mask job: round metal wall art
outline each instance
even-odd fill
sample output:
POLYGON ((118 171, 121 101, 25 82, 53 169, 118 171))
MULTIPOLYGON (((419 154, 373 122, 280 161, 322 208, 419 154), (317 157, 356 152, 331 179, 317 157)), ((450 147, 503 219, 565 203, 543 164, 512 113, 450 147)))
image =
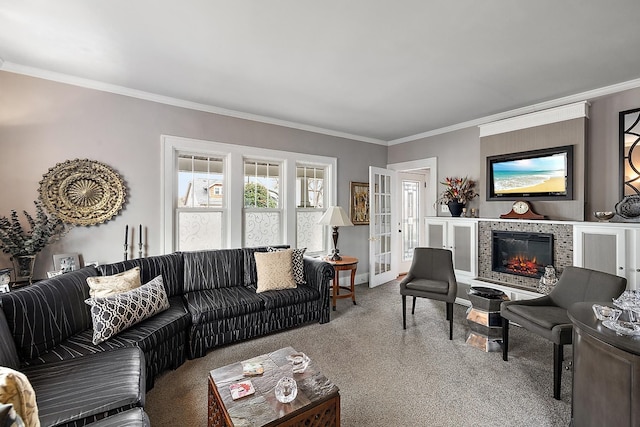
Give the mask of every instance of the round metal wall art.
POLYGON ((39 192, 41 201, 49 213, 59 218, 64 222, 69 224, 86 226, 99 224, 108 221, 120 211, 125 203, 126 189, 122 178, 110 167, 97 161, 86 159, 75 159, 59 163, 49 169, 40 182, 39 192))

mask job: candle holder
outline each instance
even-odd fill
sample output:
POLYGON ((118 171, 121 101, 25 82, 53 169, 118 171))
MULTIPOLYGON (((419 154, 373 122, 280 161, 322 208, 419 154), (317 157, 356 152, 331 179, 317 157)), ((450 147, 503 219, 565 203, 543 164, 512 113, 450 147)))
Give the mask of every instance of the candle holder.
POLYGON ((125 243, 124 246, 124 260, 126 261, 128 258, 128 244, 125 243))
POLYGON ((138 246, 139 246, 139 258, 142 258, 143 256, 143 244, 141 241, 138 246))

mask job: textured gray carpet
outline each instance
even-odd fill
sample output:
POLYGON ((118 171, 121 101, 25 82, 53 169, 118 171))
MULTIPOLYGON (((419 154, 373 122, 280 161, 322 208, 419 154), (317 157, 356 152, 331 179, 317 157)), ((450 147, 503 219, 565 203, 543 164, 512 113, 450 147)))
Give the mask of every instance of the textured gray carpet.
MULTIPOLYGON (((407 330, 402 329, 401 301, 396 281, 372 289, 358 286, 356 290, 357 306, 353 306, 350 300, 340 300, 329 324, 314 324, 210 351, 205 357, 188 361, 175 371, 169 371, 157 378, 155 386, 147 395, 145 407, 153 426, 206 426, 207 412, 207 379, 209 370, 284 347, 290 346, 309 355, 341 390, 341 422, 344 427, 357 426, 567 426, 570 420, 571 372, 564 369, 561 402, 552 398, 552 344, 518 327, 511 327, 509 362, 503 362, 500 352, 488 353, 466 345, 466 306, 454 305, 454 340, 449 342, 444 303, 419 298, 414 317, 408 309, 407 330)), ((564 350, 568 361, 571 356, 571 346, 564 350)))

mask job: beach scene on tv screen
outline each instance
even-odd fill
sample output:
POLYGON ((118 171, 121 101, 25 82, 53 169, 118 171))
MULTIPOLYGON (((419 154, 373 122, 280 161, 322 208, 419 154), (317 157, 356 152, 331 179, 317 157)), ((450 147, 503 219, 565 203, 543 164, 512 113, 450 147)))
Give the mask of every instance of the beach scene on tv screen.
POLYGON ((496 195, 504 194, 523 193, 528 194, 541 193, 561 194, 566 193, 566 153, 560 153, 554 155, 541 157, 508 161, 493 163, 493 169, 494 191, 496 195))

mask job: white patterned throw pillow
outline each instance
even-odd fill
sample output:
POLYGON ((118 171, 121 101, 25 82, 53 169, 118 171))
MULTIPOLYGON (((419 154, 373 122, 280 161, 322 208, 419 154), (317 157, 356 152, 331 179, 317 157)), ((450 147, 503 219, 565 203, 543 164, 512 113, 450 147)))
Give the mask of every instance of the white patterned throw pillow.
MULTIPOLYGON (((306 248, 300 249, 292 249, 292 262, 293 276, 297 284, 306 284, 304 276, 304 255, 306 248)), ((266 249, 270 252, 282 251, 284 249, 278 248, 269 247, 266 249)))
POLYGON ((107 297, 86 299, 85 303, 91 305, 91 312, 93 324, 93 344, 96 345, 151 316, 169 308, 169 301, 163 283, 162 276, 159 275, 147 283, 133 290, 107 297))

